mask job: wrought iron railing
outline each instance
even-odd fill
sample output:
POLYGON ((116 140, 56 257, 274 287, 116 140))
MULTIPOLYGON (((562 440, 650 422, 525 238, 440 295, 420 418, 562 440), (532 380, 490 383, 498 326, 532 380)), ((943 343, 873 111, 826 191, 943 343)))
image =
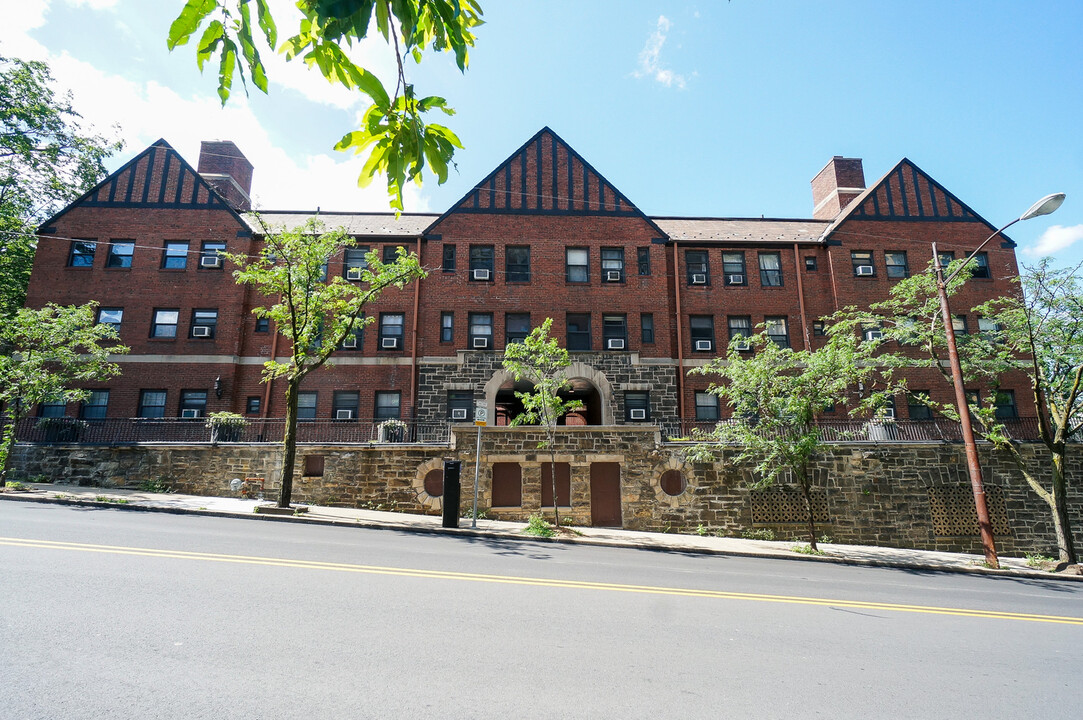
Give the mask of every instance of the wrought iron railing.
MULTIPOLYGON (((223 443, 274 443, 283 441, 285 422, 282 418, 250 419, 241 427, 219 427, 214 434, 203 419, 159 418, 112 418, 96 420, 85 420, 73 418, 23 418, 16 428, 17 441, 37 443, 71 443, 97 445, 116 445, 142 443, 169 443, 194 444, 218 442, 223 443)), ((301 420, 297 426, 298 443, 343 444, 387 444, 394 443, 447 444, 450 439, 450 426, 447 422, 429 423, 391 420, 301 420)))
MULTIPOLYGON (((962 442, 961 426, 957 422, 942 418, 929 420, 821 420, 816 423, 825 442, 903 442, 962 442)), ((721 424, 737 422, 731 419, 718 422, 686 421, 660 424, 663 436, 669 442, 695 441, 721 424)), ((1001 420, 1009 437, 1014 440, 1024 442, 1041 440, 1037 418, 1014 418, 1001 420)))

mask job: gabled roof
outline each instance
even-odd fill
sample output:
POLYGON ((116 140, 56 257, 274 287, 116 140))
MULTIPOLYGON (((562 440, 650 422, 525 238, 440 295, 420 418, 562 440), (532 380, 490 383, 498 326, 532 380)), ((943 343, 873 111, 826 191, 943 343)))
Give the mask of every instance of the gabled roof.
POLYGON ((661 238, 665 233, 580 155, 547 126, 533 136, 427 228, 426 233, 430 232, 444 219, 454 213, 471 213, 531 215, 595 215, 639 217, 656 230, 661 238))
MULTIPOLYGON (((381 238, 379 237, 417 239, 438 215, 434 213, 403 213, 396 217, 395 213, 371 212, 330 212, 318 211, 262 211, 257 214, 271 228, 283 227, 287 230, 295 230, 313 217, 318 218, 327 229, 343 227, 349 234, 361 237, 381 238)), ((257 213, 246 213, 243 218, 253 233, 263 234, 263 226, 256 218, 257 213)))
POLYGON ((163 139, 159 139, 138 155, 41 225, 41 231, 75 207, 154 208, 181 208, 220 209, 230 212, 243 226, 243 219, 189 163, 163 139))
POLYGON ((793 219, 655 217, 654 221, 674 241, 685 243, 738 244, 767 244, 820 243, 822 233, 828 221, 793 219))
MULTIPOLYGON (((907 222, 975 222, 984 224, 992 231, 998 229, 982 217, 907 158, 903 158, 879 180, 866 189, 843 210, 824 231, 823 236, 825 240, 846 220, 885 220, 907 222)), ((1006 241, 1014 247, 1014 243, 1005 237, 1006 241)))

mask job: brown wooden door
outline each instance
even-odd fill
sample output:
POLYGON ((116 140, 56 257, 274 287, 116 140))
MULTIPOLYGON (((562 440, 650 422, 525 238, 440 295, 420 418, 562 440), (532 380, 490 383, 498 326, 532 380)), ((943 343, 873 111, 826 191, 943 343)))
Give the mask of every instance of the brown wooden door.
POLYGON ((622 520, 620 486, 620 464, 612 462, 591 463, 590 470, 591 517, 592 526, 601 527, 622 527, 622 520))

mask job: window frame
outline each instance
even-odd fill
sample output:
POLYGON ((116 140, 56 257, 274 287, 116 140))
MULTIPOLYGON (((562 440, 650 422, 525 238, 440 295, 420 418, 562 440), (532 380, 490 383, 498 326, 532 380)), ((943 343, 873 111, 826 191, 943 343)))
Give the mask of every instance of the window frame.
POLYGON ((133 240, 120 240, 122 241, 111 240, 108 246, 105 264, 106 269, 131 269, 134 255, 135 243, 133 240), (126 248, 129 252, 116 252, 121 248, 126 248))
POLYGON ((505 313, 505 344, 509 345, 516 342, 521 342, 529 335, 532 330, 530 313, 505 313), (516 323, 525 318, 526 322, 526 327, 525 332, 517 329, 513 334, 512 327, 512 321, 514 317, 516 323))
POLYGON ((137 417, 151 419, 164 418, 168 400, 168 391, 165 389, 140 389, 139 402, 137 408, 137 417), (161 403, 152 405, 147 402, 150 396, 160 394, 161 398, 161 403), (156 414, 147 414, 147 410, 155 408, 160 409, 160 413, 156 414))
POLYGON ((1016 400, 1014 390, 1010 389, 1000 389, 995 392, 993 400, 995 418, 999 420, 1011 420, 1019 418, 1016 400), (1006 398, 1010 402, 1004 403, 1000 402, 1002 398, 1006 398))
POLYGON ((361 278, 352 279, 348 276, 351 270, 360 270, 363 272, 368 266, 367 254, 370 250, 368 246, 352 246, 344 249, 343 260, 343 276, 347 281, 354 282, 360 282, 361 278))
POLYGON ((245 409, 244 415, 259 415, 262 403, 262 400, 260 396, 246 396, 245 409))
POLYGON ((638 276, 649 276, 652 274, 651 265, 650 246, 645 247, 637 247, 637 270, 638 276))
POLYGON ((907 252, 891 250, 892 251, 885 251, 885 257, 886 277, 890 279, 904 279, 910 276, 907 252), (893 255, 897 261, 901 255, 902 264, 892 262, 893 255))
POLYGON ((360 395, 359 391, 353 390, 334 390, 332 396, 332 411, 331 420, 339 422, 355 422, 359 419, 360 395), (351 410, 351 416, 348 420, 343 418, 338 417, 338 410, 351 410))
POLYGON ((468 350, 494 350, 494 314, 491 312, 468 312, 468 350), (475 347, 475 338, 486 338, 486 346, 482 348, 475 347), (475 332, 487 328, 488 332, 475 332), (487 322, 481 322, 487 320, 487 322))
POLYGON ((784 287, 784 279, 781 258, 781 252, 758 252, 758 266, 760 275, 761 287, 784 287), (777 268, 766 268, 764 265, 764 259, 773 257, 777 263, 777 268), (772 283, 772 278, 778 281, 772 283))
POLYGON ((689 315, 689 338, 690 348, 692 352, 699 352, 714 353, 716 346, 716 342, 714 316, 710 315, 694 314, 696 315, 689 315), (709 340, 711 348, 704 350, 697 349, 697 341, 709 340))
POLYGON ((589 271, 590 263, 590 253, 588 247, 573 246, 565 248, 565 277, 566 283, 579 284, 586 284, 590 282, 590 275, 589 271), (573 264, 572 259, 573 252, 577 255, 582 253, 583 257, 582 263, 577 262, 573 264), (572 276, 582 274, 582 280, 572 276))
POLYGON ((394 352, 400 352, 403 350, 405 333, 405 313, 399 312, 381 312, 379 318, 379 343, 377 351, 394 352), (395 338, 396 342, 395 347, 385 347, 384 342, 385 338, 395 338), (399 323, 390 322, 393 318, 399 318, 399 323), (394 328, 398 328, 398 332, 393 332, 394 328))
POLYGON ((471 244, 469 247, 469 274, 468 281, 473 282, 495 282, 495 247, 491 244, 471 244), (488 270, 489 276, 487 280, 479 280, 475 279, 475 270, 488 270))
POLYGON ((298 420, 315 420, 318 415, 318 391, 300 391, 298 394, 298 400, 296 414, 298 420))
POLYGON ((160 268, 164 270, 175 270, 179 271, 187 269, 187 263, 190 246, 190 242, 186 241, 165 241, 163 244, 160 268), (184 250, 177 250, 182 247, 184 250))
POLYGON ((709 253, 707 250, 693 249, 686 249, 684 258, 686 273, 686 282, 688 286, 699 285, 710 286, 711 280, 709 257, 709 253), (704 275, 704 283, 693 283, 694 275, 704 275), (693 260, 693 257, 702 259, 697 259, 693 260))
POLYGON ((908 419, 916 421, 925 421, 934 420, 933 415, 932 408, 923 402, 917 399, 919 395, 930 396, 929 391, 924 389, 916 389, 906 393, 908 413, 908 419))
POLYGON ((440 322, 440 343, 454 343, 454 311, 441 311, 440 322))
POLYGON ((446 393, 446 403, 447 407, 446 416, 447 420, 457 422, 468 422, 473 420, 474 412, 474 393, 470 390, 448 390, 446 393), (466 409, 466 418, 457 420, 453 416, 454 409, 466 409))
POLYGON ((152 319, 150 331, 150 338, 157 340, 176 340, 178 336, 179 326, 179 308, 154 308, 152 311, 152 319), (175 316, 175 320, 172 324, 159 322, 159 313, 173 313, 175 316), (158 330, 159 327, 165 328, 172 327, 172 334, 161 334, 158 330))
POLYGON ((572 352, 588 352, 592 350, 592 338, 591 317, 591 313, 566 313, 566 349, 572 352), (579 329, 572 331, 573 319, 579 329), (584 324, 578 321, 585 319, 585 328, 581 327, 584 324), (583 344, 584 338, 586 347, 577 347, 583 344), (573 338, 577 341, 573 343, 573 338))
POLYGON ((622 247, 611 247, 600 247, 600 260, 601 278, 603 282, 610 283, 624 283, 626 279, 625 260, 625 249, 622 247), (619 272, 619 278, 616 280, 609 280, 609 271, 619 272))
POLYGON ((720 407, 719 398, 715 395, 707 391, 694 391, 694 397, 695 419, 698 422, 718 422, 720 419, 720 407), (709 400, 709 403, 704 403, 700 400, 709 400))
POLYGON ((650 395, 650 390, 626 390, 624 393, 624 418, 626 422, 652 422, 652 417, 650 395), (645 410, 645 417, 641 419, 632 419, 631 412, 635 409, 640 409, 645 410))
POLYGON ((218 322, 218 308, 196 308, 192 310, 190 325, 188 335, 189 339, 206 340, 213 340, 216 336, 216 330, 218 322), (210 327, 210 335, 203 337, 198 337, 194 334, 196 327, 210 327), (203 319, 198 319, 201 314, 203 319), (214 317, 209 317, 212 313, 214 317))
POLYGON ((443 243, 442 248, 442 261, 441 268, 443 273, 455 273, 457 262, 457 252, 455 243, 443 243))
POLYGON ((973 259, 973 269, 970 276, 973 279, 992 279, 991 269, 987 252, 983 251, 977 253, 973 259))
POLYGON ((746 258, 744 251, 723 251, 722 254, 724 286, 738 287, 748 285, 748 280, 746 258), (739 274, 742 278, 742 282, 731 282, 731 277, 739 274))
POLYGON ((788 323, 788 316, 765 316, 764 320, 765 328, 765 332, 768 338, 780 347, 785 348, 791 347, 791 343, 788 323), (772 333, 771 329, 782 327, 783 333, 772 333))
POLYGON ((504 251, 505 257, 505 283, 529 283, 531 280, 531 246, 527 245, 510 245, 505 247, 504 251), (516 262, 511 261, 513 252, 516 253, 525 252, 525 262, 521 259, 516 262))
POLYGON ((751 337, 753 328, 751 315, 727 315, 727 327, 728 339, 731 344, 735 337, 743 337, 746 341, 751 337))
POLYGON ((653 313, 640 313, 641 344, 655 344, 655 329, 653 313))
POLYGON ((402 408, 401 403, 401 391, 376 391, 374 395, 374 418, 377 422, 385 420, 396 419, 401 419, 402 408), (388 400, 392 398, 395 400, 394 404, 388 403, 381 404, 381 400, 388 400), (387 414, 390 407, 395 407, 395 415, 387 414))
POLYGON ((624 346, 623 351, 629 350, 629 342, 627 328, 627 314, 608 313, 602 315, 602 327, 603 349, 610 352, 618 352, 623 350, 617 349, 609 349, 609 340, 622 340, 624 346))
POLYGON ((109 325, 119 334, 122 326, 124 309, 123 307, 99 307, 97 311, 97 323, 109 325), (107 313, 117 313, 117 318, 115 322, 103 320, 103 316, 107 313))
POLYGON ((73 239, 70 244, 68 258, 66 267, 75 268, 92 268, 95 260, 97 244, 97 240, 85 239, 73 239))
POLYGON ((102 420, 107 418, 110 390, 108 389, 91 389, 88 398, 79 404, 78 415, 80 419, 91 421, 102 420), (105 401, 101 401, 103 395, 105 401))
POLYGON ((854 277, 876 277, 877 273, 875 264, 873 251, 867 250, 851 250, 852 273, 854 277), (863 275, 858 273, 858 267, 872 267, 872 273, 863 275))
POLYGON ((224 262, 221 254, 228 249, 228 245, 225 241, 202 241, 200 245, 200 252, 197 266, 197 270, 218 271, 224 270, 224 262), (214 257, 220 260, 217 267, 203 267, 203 258, 214 257))
POLYGON ((178 417, 184 417, 184 410, 196 410, 198 414, 189 419, 206 418, 207 403, 209 395, 207 390, 193 389, 182 389, 179 394, 178 417), (199 395, 202 395, 202 402, 199 401, 199 395))

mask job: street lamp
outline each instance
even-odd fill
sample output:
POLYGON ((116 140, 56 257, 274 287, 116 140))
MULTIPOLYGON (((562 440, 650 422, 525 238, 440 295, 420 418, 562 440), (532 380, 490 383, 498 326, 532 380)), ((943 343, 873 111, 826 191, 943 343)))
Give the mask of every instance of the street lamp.
POLYGON ((940 307, 947 340, 948 351, 957 408, 966 452, 969 475, 973 491, 982 544, 987 564, 995 569, 999 567, 983 484, 983 480, 964 387, 954 328, 946 290, 947 284, 961 272, 992 239, 1017 222, 1052 213, 1063 204, 1065 193, 1055 193, 1044 197, 1035 203, 1022 215, 994 232, 973 251, 960 266, 945 279, 943 270, 936 244, 932 243, 932 249, 940 307))

